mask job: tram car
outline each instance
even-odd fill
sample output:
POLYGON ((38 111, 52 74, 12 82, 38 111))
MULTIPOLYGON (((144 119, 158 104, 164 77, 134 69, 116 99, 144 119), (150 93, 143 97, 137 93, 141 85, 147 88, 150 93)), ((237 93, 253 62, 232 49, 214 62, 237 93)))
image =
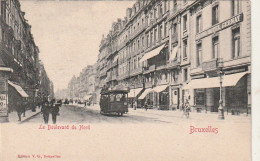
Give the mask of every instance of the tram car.
POLYGON ((108 89, 103 89, 101 90, 100 105, 100 113, 103 114, 115 114, 123 116, 123 114, 124 114, 128 112, 128 94, 129 90, 119 89, 114 90, 108 89))

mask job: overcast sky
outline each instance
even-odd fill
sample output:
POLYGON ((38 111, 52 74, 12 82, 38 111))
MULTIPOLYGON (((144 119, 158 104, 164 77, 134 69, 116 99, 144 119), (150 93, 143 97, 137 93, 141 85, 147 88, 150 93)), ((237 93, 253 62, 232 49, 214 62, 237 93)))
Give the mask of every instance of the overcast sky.
POLYGON ((126 14, 126 7, 132 7, 135 1, 57 1, 28 1, 24 0, 20 2, 22 10, 26 13, 25 17, 32 26, 32 31, 36 44, 40 50, 40 57, 51 80, 53 81, 55 90, 66 88, 68 83, 74 74, 78 76, 81 70, 88 65, 92 65, 96 62, 98 54, 99 46, 102 37, 102 33, 106 35, 111 28, 112 22, 117 20, 117 18, 123 18, 126 14))

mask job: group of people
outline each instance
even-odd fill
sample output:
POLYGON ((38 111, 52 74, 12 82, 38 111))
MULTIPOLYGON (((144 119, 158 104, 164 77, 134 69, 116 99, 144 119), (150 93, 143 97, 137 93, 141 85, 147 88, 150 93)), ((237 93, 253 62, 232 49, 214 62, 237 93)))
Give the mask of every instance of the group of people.
POLYGON ((46 99, 42 104, 41 111, 43 115, 44 123, 47 124, 48 124, 49 120, 49 116, 51 113, 52 117, 52 121, 54 125, 55 123, 56 125, 57 115, 59 115, 59 107, 61 106, 61 102, 57 102, 57 104, 55 99, 50 99, 49 97, 47 101, 46 99))

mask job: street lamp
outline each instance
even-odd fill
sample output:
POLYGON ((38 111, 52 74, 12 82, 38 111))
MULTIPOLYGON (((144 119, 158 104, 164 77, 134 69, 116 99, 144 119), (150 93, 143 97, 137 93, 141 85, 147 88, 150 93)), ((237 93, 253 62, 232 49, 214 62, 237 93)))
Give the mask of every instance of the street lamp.
POLYGON ((219 73, 220 81, 220 98, 219 102, 218 115, 218 119, 224 120, 224 110, 222 96, 222 83, 223 79, 222 77, 224 73, 223 70, 223 59, 219 59, 218 64, 219 73))

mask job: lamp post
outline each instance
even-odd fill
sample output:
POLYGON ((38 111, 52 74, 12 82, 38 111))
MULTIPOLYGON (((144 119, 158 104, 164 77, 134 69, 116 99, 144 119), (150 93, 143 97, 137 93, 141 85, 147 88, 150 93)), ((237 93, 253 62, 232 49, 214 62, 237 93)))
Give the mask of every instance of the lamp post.
POLYGON ((223 120, 224 120, 224 109, 223 105, 222 92, 222 83, 223 79, 222 77, 224 73, 223 72, 223 59, 219 59, 218 66, 219 71, 220 83, 220 98, 219 102, 218 115, 218 119, 223 120))

